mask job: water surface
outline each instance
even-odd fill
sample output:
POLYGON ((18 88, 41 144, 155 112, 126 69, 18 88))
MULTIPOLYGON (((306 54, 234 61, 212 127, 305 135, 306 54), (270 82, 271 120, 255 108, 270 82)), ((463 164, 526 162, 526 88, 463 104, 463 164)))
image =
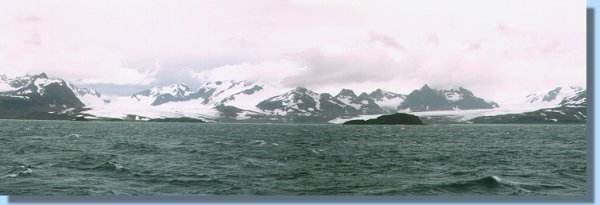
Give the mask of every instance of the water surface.
POLYGON ((372 125, 359 126, 288 124, 220 124, 178 123, 102 122, 35 121, 0 120, 0 194, 9 195, 213 195, 337 195, 525 195, 580 196, 585 194, 586 174, 585 125, 471 125, 382 126, 372 125))

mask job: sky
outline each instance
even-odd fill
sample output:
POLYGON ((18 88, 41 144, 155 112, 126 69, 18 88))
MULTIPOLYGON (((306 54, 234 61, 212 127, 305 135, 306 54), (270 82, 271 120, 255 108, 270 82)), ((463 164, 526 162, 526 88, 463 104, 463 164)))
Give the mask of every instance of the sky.
POLYGON ((349 88, 361 92, 378 88, 406 94, 425 84, 438 88, 466 87, 479 96, 499 102, 519 101, 531 92, 544 91, 563 85, 585 86, 585 1, 561 0, 552 1, 540 0, 456 0, 450 1, 428 0, 413 1, 397 0, 325 0, 258 0, 248 1, 236 0, 194 1, 172 0, 132 0, 74 1, 62 0, 18 1, 0 0, 0 73, 12 76, 45 72, 51 76, 60 77, 84 87, 97 88, 109 94, 129 94, 152 86, 183 82, 194 86, 210 80, 249 80, 275 84, 291 88, 301 86, 320 92, 336 93, 342 88, 349 88))

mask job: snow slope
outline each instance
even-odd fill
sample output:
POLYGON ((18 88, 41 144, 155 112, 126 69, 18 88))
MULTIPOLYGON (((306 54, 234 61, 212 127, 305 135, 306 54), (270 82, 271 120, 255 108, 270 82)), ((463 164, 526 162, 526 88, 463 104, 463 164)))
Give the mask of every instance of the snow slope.
POLYGON ((542 92, 536 92, 527 96, 526 97, 525 103, 530 104, 537 107, 543 108, 547 108, 559 106, 562 101, 566 99, 571 98, 575 96, 580 92, 584 90, 582 87, 574 86, 560 86, 548 91, 542 92))

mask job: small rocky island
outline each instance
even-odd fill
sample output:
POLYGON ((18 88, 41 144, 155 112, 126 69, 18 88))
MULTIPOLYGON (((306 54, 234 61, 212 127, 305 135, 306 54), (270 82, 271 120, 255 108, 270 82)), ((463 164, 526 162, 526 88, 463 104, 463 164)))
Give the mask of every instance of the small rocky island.
POLYGON ((347 125, 374 125, 378 124, 383 125, 402 124, 407 125, 420 125, 424 124, 417 116, 409 114, 403 113, 398 113, 394 114, 388 115, 383 115, 378 117, 374 119, 362 120, 351 120, 344 123, 342 124, 347 125))
POLYGON ((150 119, 147 121, 152 122, 188 122, 201 123, 205 123, 205 121, 198 119, 185 117, 181 117, 179 118, 164 118, 150 119))

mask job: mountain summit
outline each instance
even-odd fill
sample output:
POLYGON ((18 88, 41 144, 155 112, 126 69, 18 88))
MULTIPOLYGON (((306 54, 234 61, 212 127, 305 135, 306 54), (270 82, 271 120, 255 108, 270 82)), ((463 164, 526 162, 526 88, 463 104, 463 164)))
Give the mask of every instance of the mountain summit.
POLYGON ((499 107, 498 103, 488 102, 483 99, 476 96, 469 90, 462 87, 452 89, 438 90, 431 88, 426 84, 421 88, 410 93, 399 107, 399 109, 407 109, 414 112, 425 111, 454 110, 484 109, 490 109, 499 107))
POLYGON ((172 84, 172 85, 156 87, 146 90, 140 92, 131 96, 139 101, 151 101, 151 105, 159 105, 170 102, 180 101, 184 101, 193 98, 191 89, 188 85, 184 84, 172 84))
POLYGON ((7 118, 34 118, 34 115, 52 113, 62 113, 82 109, 84 105, 73 91, 64 80, 56 78, 49 78, 44 72, 36 75, 28 75, 11 79, 4 76, 0 80, 0 116, 7 118))

